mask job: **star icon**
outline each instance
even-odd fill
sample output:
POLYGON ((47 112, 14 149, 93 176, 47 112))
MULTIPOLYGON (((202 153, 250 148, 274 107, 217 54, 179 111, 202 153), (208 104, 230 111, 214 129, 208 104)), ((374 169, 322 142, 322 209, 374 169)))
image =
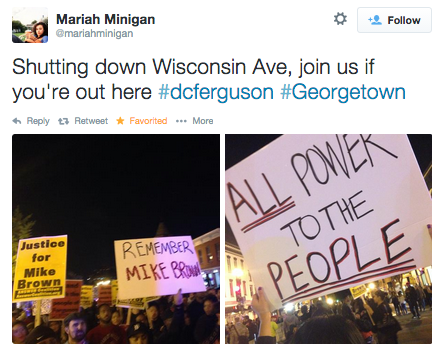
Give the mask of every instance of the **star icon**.
POLYGON ((122 124, 123 125, 124 118, 123 120, 120 116, 118 120, 117 118, 116 120, 118 123, 116 124, 122 124))

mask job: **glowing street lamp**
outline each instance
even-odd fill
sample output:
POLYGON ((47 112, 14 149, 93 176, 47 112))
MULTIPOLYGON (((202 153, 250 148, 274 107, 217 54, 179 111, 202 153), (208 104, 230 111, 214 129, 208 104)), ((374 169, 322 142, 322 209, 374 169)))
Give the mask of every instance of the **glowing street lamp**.
POLYGON ((288 312, 292 312, 290 311, 294 310, 294 305, 293 303, 289 303, 285 305, 285 311, 288 312))

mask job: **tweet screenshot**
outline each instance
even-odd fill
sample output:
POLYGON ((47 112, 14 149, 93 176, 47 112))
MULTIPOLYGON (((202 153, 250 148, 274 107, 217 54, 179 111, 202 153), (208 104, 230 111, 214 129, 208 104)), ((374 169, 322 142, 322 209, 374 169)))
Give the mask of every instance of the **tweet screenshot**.
MULTIPOLYGON (((2 16, 12 16, 12 43, 3 38, 1 156, 6 166, 2 183, 2 219, 12 224, 12 271, 11 295, 4 293, 3 307, 12 306, 12 344, 182 344, 189 350, 196 344, 230 345, 246 344, 441 344, 438 332, 432 337, 432 289, 442 283, 432 270, 432 150, 443 149, 442 56, 444 3, 436 0, 253 1, 155 0, 144 1, 78 0, 7 1, 2 16)), ((2 246, 3 266, 9 266, 9 243, 2 246)), ((435 252, 443 241, 435 234, 435 252)), ((441 259, 438 253, 433 260, 440 270, 441 259)), ((435 314, 443 306, 435 298, 435 314)))

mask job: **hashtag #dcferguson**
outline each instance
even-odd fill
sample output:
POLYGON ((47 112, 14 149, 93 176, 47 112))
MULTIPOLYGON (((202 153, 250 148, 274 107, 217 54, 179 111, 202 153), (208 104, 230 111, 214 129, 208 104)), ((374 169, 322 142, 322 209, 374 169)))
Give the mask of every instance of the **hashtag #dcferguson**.
POLYGON ((130 38, 134 37, 133 31, 115 30, 107 30, 109 29, 101 30, 70 30, 56 29, 56 36, 62 38, 116 38, 114 39, 130 38))
POLYGON ((263 99, 273 99, 273 89, 269 87, 262 88, 258 87, 251 88, 247 87, 238 88, 224 87, 200 87, 198 83, 193 87, 183 87, 181 83, 178 87, 169 88, 169 84, 162 84, 162 86, 159 90, 160 99, 167 99, 168 96, 175 100, 181 99, 188 100, 195 99, 195 100, 199 99, 208 100, 206 99, 216 100, 220 103, 225 103, 229 100, 237 100, 241 99, 245 100, 252 99, 256 100, 263 99))

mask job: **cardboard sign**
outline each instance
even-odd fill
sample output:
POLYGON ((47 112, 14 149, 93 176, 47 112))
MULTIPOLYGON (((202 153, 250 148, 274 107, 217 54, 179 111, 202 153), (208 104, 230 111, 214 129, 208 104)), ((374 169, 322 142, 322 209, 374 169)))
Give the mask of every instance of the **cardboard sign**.
POLYGON ((117 303, 116 306, 124 308, 140 309, 141 310, 145 309, 147 304, 151 302, 152 301, 157 300, 160 298, 158 297, 143 297, 145 298, 127 299, 117 299, 117 303))
POLYGON ((360 297, 360 296, 365 294, 367 290, 366 286, 364 285, 359 285, 355 287, 351 287, 350 290, 351 293, 353 298, 355 299, 360 297))
POLYGON ((105 304, 112 305, 112 286, 110 285, 99 285, 98 288, 98 298, 97 305, 105 304))
POLYGON ((63 320, 65 317, 74 312, 78 312, 80 307, 81 290, 83 281, 81 280, 66 280, 66 292, 64 298, 51 299, 51 305, 50 320, 63 320))
POLYGON ((197 292, 206 290, 191 236, 178 236, 147 239, 120 240, 115 242, 116 267, 119 284, 119 299, 130 299, 154 296, 171 295, 176 293, 181 288, 183 293, 197 292))
POLYGON ((89 285, 82 285, 81 290, 81 297, 80 306, 86 309, 87 308, 92 307, 93 303, 93 286, 89 285))
POLYGON ((54 236, 25 239, 19 241, 13 292, 13 302, 37 300, 46 298, 47 299, 65 297, 66 264, 67 250, 67 235, 63 236, 54 236))
POLYGON ((287 135, 281 137, 253 155, 226 171, 225 189, 226 193, 226 216, 249 267, 256 286, 263 286, 274 308, 279 308, 287 302, 307 300, 362 284, 367 281, 374 281, 431 264, 431 241, 426 225, 431 223, 432 208, 429 194, 406 135, 287 135))

